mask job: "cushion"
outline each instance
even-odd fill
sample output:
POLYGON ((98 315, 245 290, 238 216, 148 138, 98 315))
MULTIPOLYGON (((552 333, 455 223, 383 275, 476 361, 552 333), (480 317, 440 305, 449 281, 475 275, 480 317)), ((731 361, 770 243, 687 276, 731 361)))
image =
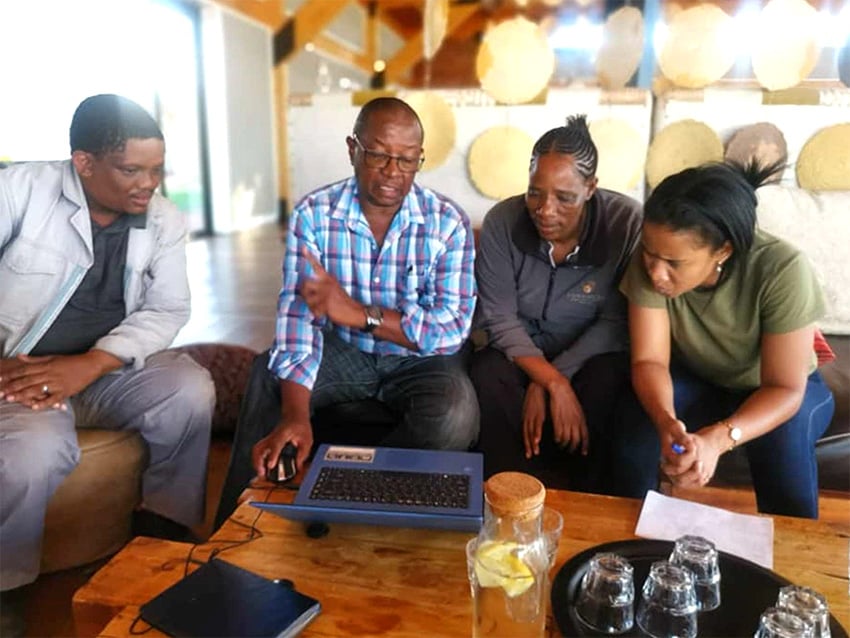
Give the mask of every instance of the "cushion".
POLYGON ((214 434, 231 433, 235 431, 241 403, 247 384, 253 359, 257 353, 249 348, 233 344, 197 343, 174 348, 174 350, 188 354, 200 365, 209 371, 213 380, 216 392, 216 402, 211 429, 214 434))
POLYGON ((850 270, 847 266, 847 229, 850 224, 850 191, 813 192, 794 187, 773 184, 758 188, 758 223, 766 231, 789 242, 804 252, 812 264, 823 290, 826 303, 826 314, 817 324, 826 335, 850 335, 850 270))
POLYGON ((76 431, 81 454, 79 464, 59 486, 48 504, 45 519, 45 528, 42 546, 41 573, 47 573, 89 563, 119 550, 131 536, 131 513, 141 501, 141 476, 147 461, 147 448, 139 435, 131 431, 116 431, 84 428, 76 431))

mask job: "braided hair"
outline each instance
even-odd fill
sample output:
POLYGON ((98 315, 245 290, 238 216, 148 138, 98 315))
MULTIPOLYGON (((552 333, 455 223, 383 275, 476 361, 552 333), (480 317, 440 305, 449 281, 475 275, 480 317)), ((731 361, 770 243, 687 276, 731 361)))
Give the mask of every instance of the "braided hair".
POLYGON ((598 163, 598 153, 589 131, 586 120, 586 115, 573 115, 568 117, 566 126, 551 129, 538 139, 532 150, 532 163, 542 155, 553 152, 572 156, 575 161, 575 167, 579 174, 587 180, 595 175, 598 163))

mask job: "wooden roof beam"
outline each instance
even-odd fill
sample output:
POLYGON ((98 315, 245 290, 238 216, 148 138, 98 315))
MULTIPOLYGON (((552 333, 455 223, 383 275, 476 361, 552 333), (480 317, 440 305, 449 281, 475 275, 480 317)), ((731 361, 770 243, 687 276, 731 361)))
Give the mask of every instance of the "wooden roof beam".
POLYGON ((275 64, 280 64, 302 49, 309 42, 313 41, 334 18, 349 4, 351 0, 307 0, 296 12, 277 32, 274 37, 274 56, 275 64))
MULTIPOLYGON (((406 44, 398 51, 394 57, 387 62, 385 76, 387 83, 398 83, 411 67, 423 58, 423 33, 421 29, 416 36, 408 40, 406 44)), ((480 8, 478 4, 467 4, 450 6, 446 35, 448 37, 469 19, 479 12, 480 8)))
POLYGON ((328 56, 336 61, 371 75, 373 68, 373 59, 368 55, 352 49, 346 46, 334 38, 324 34, 320 34, 313 37, 312 42, 315 47, 315 53, 322 55, 328 56))

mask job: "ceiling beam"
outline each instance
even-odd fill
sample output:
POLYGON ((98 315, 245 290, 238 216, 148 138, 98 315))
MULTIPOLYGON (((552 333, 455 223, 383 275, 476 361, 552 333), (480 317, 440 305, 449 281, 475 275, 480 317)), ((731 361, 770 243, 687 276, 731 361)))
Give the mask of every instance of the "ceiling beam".
POLYGON ((295 53, 303 49, 304 45, 312 41, 352 0, 307 0, 298 9, 294 15, 278 30, 274 37, 274 55, 275 65, 286 61, 295 53))
POLYGON ((318 34, 311 40, 315 47, 315 53, 332 58, 336 61, 346 65, 352 67, 369 75, 372 73, 373 59, 369 56, 345 45, 334 38, 324 34, 318 34))
MULTIPOLYGON (((387 61, 385 77, 387 83, 400 83, 405 74, 423 57, 423 33, 421 28, 417 35, 409 39, 405 45, 397 52, 393 58, 387 61)), ((467 4, 463 5, 450 5, 447 28, 445 38, 449 36, 469 19, 479 12, 480 6, 476 4, 467 4)))

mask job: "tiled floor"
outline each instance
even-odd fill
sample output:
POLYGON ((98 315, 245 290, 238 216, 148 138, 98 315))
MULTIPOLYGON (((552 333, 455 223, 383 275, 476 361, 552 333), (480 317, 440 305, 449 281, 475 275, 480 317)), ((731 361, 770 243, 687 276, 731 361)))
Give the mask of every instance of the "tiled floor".
POLYGON ((282 235, 277 225, 266 225, 239 233, 192 240, 187 247, 188 274, 192 293, 192 314, 190 320, 177 336, 174 345, 202 342, 235 343, 259 350, 269 347, 273 338, 277 300, 281 282, 281 268, 284 250, 282 235))

